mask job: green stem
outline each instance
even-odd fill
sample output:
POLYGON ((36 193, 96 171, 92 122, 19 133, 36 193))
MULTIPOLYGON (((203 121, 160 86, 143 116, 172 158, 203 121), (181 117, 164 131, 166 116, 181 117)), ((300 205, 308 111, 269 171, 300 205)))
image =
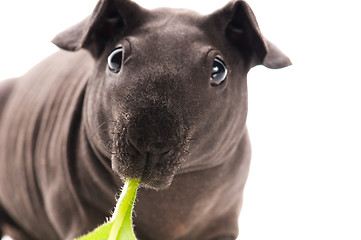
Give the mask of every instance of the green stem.
MULTIPOLYGON (((125 225, 125 223, 128 223, 127 218, 128 217, 131 219, 131 215, 136 194, 137 189, 139 185, 140 180, 132 179, 127 179, 122 190, 122 191, 121 195, 117 203, 115 211, 112 217, 111 222, 113 222, 113 224, 108 240, 117 240, 117 237, 120 231, 121 227, 125 225)), ((131 220, 130 222, 131 225, 131 220)))
POLYGON ((96 228, 96 229, 89 233, 76 239, 77 240, 136 240, 133 230, 132 221, 132 212, 137 190, 140 180, 134 179, 127 179, 122 190, 122 192, 117 202, 116 208, 112 216, 111 220, 96 228))

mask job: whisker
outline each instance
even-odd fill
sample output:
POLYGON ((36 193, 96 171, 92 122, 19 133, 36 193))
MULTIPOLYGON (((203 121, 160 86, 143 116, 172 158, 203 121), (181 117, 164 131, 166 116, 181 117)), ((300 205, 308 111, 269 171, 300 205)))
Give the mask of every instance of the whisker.
POLYGON ((117 121, 111 120, 107 120, 109 121, 106 121, 100 124, 97 129, 96 129, 92 135, 92 137, 94 137, 100 132, 102 127, 103 127, 108 123, 115 123, 116 125, 117 121))
POLYGON ((101 143, 106 151, 111 154, 112 154, 111 149, 112 149, 113 141, 112 139, 108 139, 110 140, 102 141, 101 142, 101 143))
POLYGON ((122 132, 118 131, 113 131, 109 133, 112 135, 118 135, 122 132))
POLYGON ((186 140, 191 141, 196 141, 198 139, 192 138, 186 138, 186 140))

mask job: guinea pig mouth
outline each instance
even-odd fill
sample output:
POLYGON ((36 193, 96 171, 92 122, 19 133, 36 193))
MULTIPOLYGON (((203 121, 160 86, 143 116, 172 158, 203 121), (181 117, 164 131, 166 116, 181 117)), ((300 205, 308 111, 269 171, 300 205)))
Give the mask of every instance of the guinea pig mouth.
POLYGON ((166 152, 160 155, 155 155, 150 153, 146 153, 146 161, 143 173, 141 179, 142 185, 145 187, 157 189, 163 189, 168 187, 172 182, 174 177, 179 169, 181 164, 181 160, 175 155, 173 149, 168 152, 166 152))
POLYGON ((141 179, 140 186, 146 188, 158 190, 164 189, 170 186, 175 176, 180 170, 181 164, 185 159, 187 151, 185 146, 187 145, 184 141, 179 139, 176 144, 166 151, 162 152, 142 151, 137 148, 127 137, 127 129, 123 126, 116 136, 114 136, 113 143, 113 148, 111 162, 113 171, 123 179, 128 178, 141 179))

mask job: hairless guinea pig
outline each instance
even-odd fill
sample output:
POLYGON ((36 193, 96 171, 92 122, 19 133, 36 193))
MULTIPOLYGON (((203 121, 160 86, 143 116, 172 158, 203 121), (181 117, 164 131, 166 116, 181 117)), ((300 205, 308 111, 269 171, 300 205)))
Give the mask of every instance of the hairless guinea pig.
POLYGON ((287 57, 261 34, 254 15, 246 2, 239 0, 233 1, 210 15, 202 15, 186 10, 165 9, 147 10, 128 0, 100 0, 91 16, 56 36, 53 42, 62 49, 42 62, 22 77, 0 83, 0 232, 19 240, 37 239, 70 240, 93 229, 104 221, 115 205, 115 197, 125 178, 140 178, 141 182, 134 211, 134 230, 138 239, 176 240, 236 239, 238 232, 238 218, 242 203, 242 194, 248 173, 251 153, 246 125, 247 107, 247 73, 253 66, 261 64, 270 68, 282 68, 291 64, 287 57))

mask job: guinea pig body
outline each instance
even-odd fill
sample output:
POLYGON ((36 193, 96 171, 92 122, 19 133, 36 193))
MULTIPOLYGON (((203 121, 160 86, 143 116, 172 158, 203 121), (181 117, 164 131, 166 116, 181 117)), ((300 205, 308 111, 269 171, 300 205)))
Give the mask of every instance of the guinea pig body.
POLYGON ((23 77, 0 84, 0 214, 0 230, 17 239, 72 239, 91 230, 104 221, 115 204, 115 196, 125 178, 141 178, 135 209, 134 226, 138 239, 236 239, 238 232, 238 217, 242 203, 242 193, 248 174, 251 152, 246 124, 247 110, 247 73, 254 65, 261 64, 271 68, 280 68, 290 65, 289 59, 261 34, 252 12, 244 1, 233 1, 215 13, 203 16, 191 11, 169 9, 145 10, 131 1, 101 0, 92 15, 73 27, 61 33, 52 41, 63 49, 42 62, 23 77))

